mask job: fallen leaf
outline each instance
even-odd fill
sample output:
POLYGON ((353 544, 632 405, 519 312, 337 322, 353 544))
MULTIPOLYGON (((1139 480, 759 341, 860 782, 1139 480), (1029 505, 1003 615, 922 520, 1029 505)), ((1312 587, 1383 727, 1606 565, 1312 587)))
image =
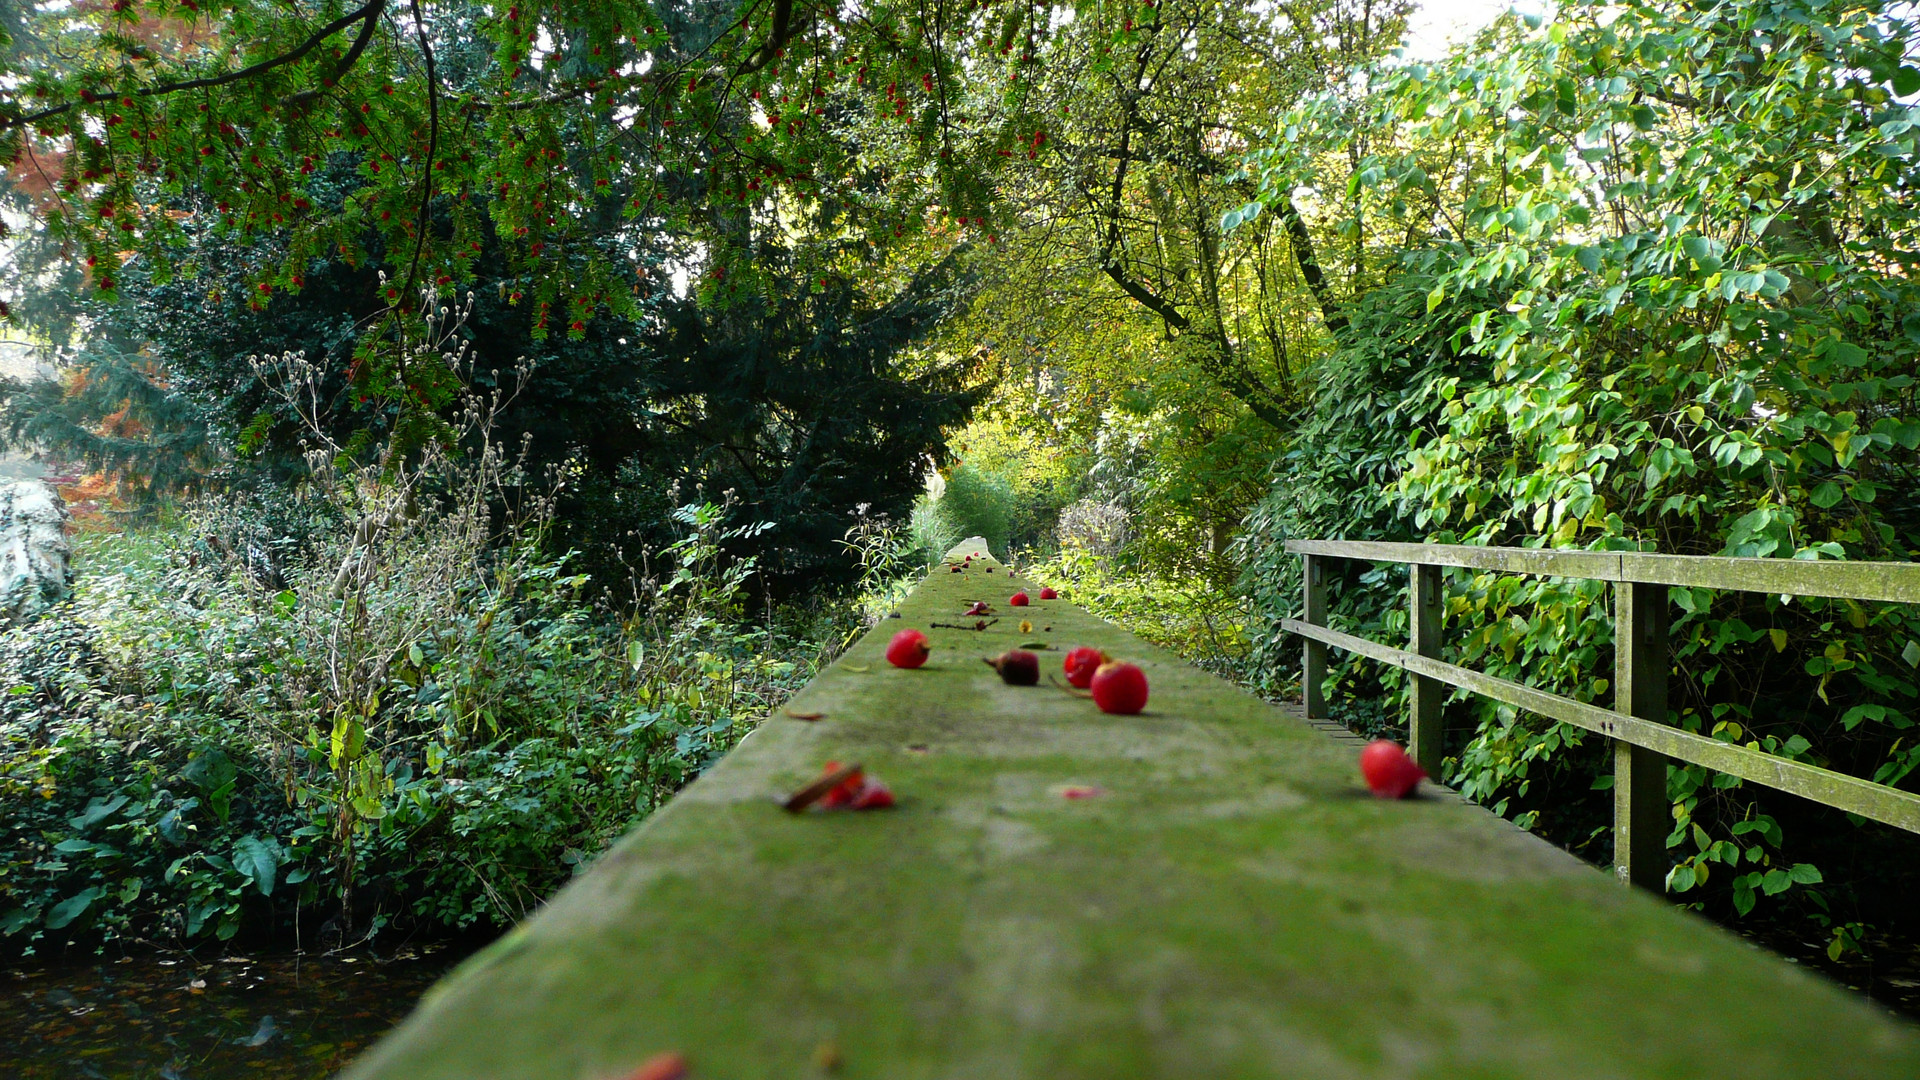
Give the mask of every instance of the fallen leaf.
POLYGON ((843 670, 859 673, 866 673, 870 671, 870 667, 866 665, 861 665, 843 664, 841 666, 843 670))
POLYGON ((1028 634, 1032 633, 1033 625, 1031 621, 1023 620, 1019 625, 1020 632, 1023 634, 1028 634))
POLYGON ((797 712, 791 709, 783 710, 788 717, 804 721, 818 721, 824 717, 825 713, 816 711, 814 712, 797 712))
POLYGON ((924 755, 930 752, 930 747, 925 744, 912 744, 906 747, 907 752, 911 753, 924 755))
POLYGON ((1075 800, 1093 798, 1103 793, 1099 787, 1091 785, 1069 785, 1060 788, 1060 794, 1064 799, 1075 800))
POLYGON ((842 1061, 841 1053, 836 1045, 831 1042, 823 1042, 816 1047, 813 1055, 815 1067, 823 1072, 832 1072, 838 1069, 842 1061))

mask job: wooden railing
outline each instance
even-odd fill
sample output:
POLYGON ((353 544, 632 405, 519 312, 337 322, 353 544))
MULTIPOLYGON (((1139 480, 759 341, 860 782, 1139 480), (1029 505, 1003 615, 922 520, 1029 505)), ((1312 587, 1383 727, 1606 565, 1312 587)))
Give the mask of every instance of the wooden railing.
POLYGON ((1285 546, 1303 561, 1304 619, 1284 621, 1285 629, 1306 638, 1302 686, 1305 711, 1310 720, 1328 716, 1323 690, 1328 645, 1405 669, 1414 677, 1410 695, 1409 752, 1431 775, 1440 776, 1443 686, 1457 686, 1534 713, 1601 734, 1613 741, 1615 770, 1615 872, 1621 881, 1663 890, 1671 817, 1665 792, 1668 759, 1696 764, 1910 831, 1920 832, 1920 795, 1672 727, 1667 724, 1667 587, 1676 586, 1887 602, 1920 603, 1920 564, 1679 556, 1630 552, 1591 552, 1378 542, 1292 541, 1285 546), (1615 582, 1616 658, 1612 711, 1441 661, 1442 566, 1615 582), (1334 558, 1404 563, 1410 566, 1410 649, 1397 649, 1326 627, 1325 561, 1334 558))

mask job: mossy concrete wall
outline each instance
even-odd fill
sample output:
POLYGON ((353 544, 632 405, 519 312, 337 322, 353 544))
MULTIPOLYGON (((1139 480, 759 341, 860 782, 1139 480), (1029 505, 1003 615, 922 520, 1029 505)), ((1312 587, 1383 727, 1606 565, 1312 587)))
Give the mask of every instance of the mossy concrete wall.
POLYGON ((528 922, 450 976, 399 1029, 346 1073, 351 1080, 613 1080, 660 1052, 685 1054, 695 1080, 1086 1078, 1743 1078, 1920 1078, 1920 1034, 1863 1000, 1641 892, 1442 792, 1402 803, 1373 800, 1358 782, 1353 741, 1340 741, 1061 601, 1035 602, 1030 633, 1004 601, 1021 582, 979 565, 962 574, 943 570, 789 705, 817 722, 776 715, 528 922), (1094 645, 1141 664, 1153 682, 1146 714, 1113 718, 1055 686, 1008 688, 979 659, 1029 640, 1094 645), (775 800, 815 777, 827 759, 859 760, 894 789, 900 805, 888 811, 786 814, 775 800), (901 626, 927 630, 935 652, 922 670, 895 670, 881 654, 901 626), (984 631, 940 629, 976 598, 992 602, 1001 620, 984 631), (1098 787, 1091 798, 1065 798, 1068 787, 1098 787))

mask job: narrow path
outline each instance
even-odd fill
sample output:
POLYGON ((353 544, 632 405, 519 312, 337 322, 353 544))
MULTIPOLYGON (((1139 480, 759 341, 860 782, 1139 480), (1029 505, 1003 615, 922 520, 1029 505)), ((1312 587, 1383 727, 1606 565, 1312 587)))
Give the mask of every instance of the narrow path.
POLYGON ((812 723, 778 714, 530 921, 448 978, 404 1025, 345 1075, 351 1080, 616 1079, 662 1051, 685 1054, 694 1080, 860 1078, 1469 1078, 1920 1078, 1920 1032, 1813 976, 1649 896, 1629 892, 1577 859, 1444 792, 1405 802, 1377 802, 1358 784, 1353 743, 1336 739, 1062 601, 1035 602, 1031 634, 1004 601, 1021 581, 977 567, 933 573, 900 610, 793 700, 786 712, 825 714, 812 723), (1095 647, 1142 664, 1153 684, 1147 713, 1119 719, 1052 686, 1008 688, 979 659, 1026 640, 1095 647), (899 796, 892 811, 787 814, 774 800, 815 777, 828 759, 861 761, 899 796), (892 669, 881 654, 899 627, 926 629, 935 652, 923 670, 892 669), (977 598, 990 602, 1001 620, 983 631, 941 629, 977 598), (1068 787, 1098 787, 1092 798, 1065 798, 1068 787))

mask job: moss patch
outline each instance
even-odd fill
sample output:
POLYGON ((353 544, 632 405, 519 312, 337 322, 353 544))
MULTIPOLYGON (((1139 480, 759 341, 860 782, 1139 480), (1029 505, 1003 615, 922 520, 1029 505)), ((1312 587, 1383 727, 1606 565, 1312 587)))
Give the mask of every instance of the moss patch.
POLYGON ((817 1077, 823 1046, 840 1059, 833 1077, 919 1078, 1330 1077, 1900 1077, 1920 1076, 1920 1035, 1856 998, 1652 897, 1638 894, 1482 810, 1442 794, 1391 804, 1365 796, 1350 747, 1060 600, 1006 608, 1020 581, 977 563, 964 574, 938 569, 901 608, 791 702, 792 712, 826 714, 816 723, 776 715, 520 929, 451 975, 404 1025, 346 1074, 350 1079, 615 1078, 666 1049, 685 1053, 700 1079, 817 1077), (1141 664, 1153 685, 1146 714, 1116 719, 1054 686, 1008 688, 980 659, 1033 639, 1049 641, 1042 672, 1057 673, 1064 649, 1087 643, 1141 664), (787 815, 774 800, 813 778, 827 759, 860 760, 900 798, 891 812, 787 815), (891 669, 881 653, 900 627, 927 631, 934 655, 922 670, 891 669), (992 603, 1001 621, 983 631, 941 629, 977 598, 992 603), (1098 786, 1096 798, 1064 799, 1067 785, 1098 786))

